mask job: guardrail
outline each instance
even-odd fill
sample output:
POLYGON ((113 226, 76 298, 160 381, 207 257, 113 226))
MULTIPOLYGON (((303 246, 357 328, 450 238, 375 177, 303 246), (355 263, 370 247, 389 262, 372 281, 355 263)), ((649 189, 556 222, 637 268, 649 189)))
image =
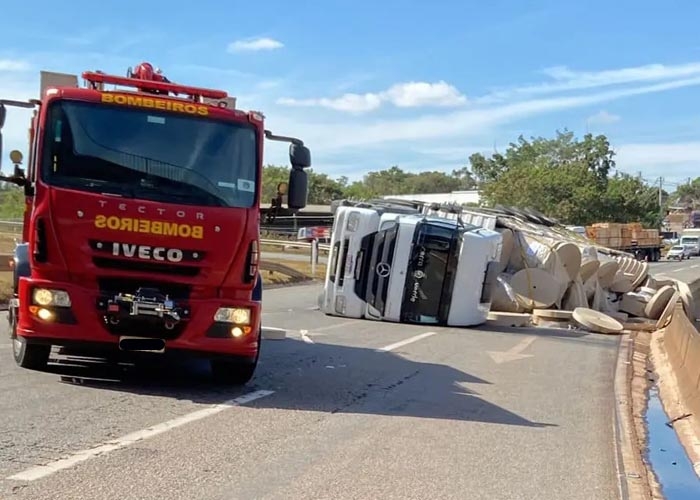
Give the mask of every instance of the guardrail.
MULTIPOLYGON (((260 245, 267 245, 287 247, 307 248, 312 249, 312 242, 296 241, 279 240, 271 239, 260 239, 260 245)), ((317 246, 318 250, 326 251, 330 251, 330 244, 318 243, 317 246)))

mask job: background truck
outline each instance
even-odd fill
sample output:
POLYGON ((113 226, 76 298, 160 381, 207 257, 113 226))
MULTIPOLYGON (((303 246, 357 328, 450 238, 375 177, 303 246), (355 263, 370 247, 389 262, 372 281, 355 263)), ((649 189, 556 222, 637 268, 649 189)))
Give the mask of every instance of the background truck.
POLYGON ((40 98, 26 102, 0 100, 0 127, 9 105, 34 109, 26 173, 21 166, 22 154, 13 150, 14 173, 1 179, 23 187, 26 198, 23 237, 14 254, 15 290, 8 314, 15 361, 22 367, 40 369, 47 363, 52 345, 127 351, 177 352, 210 358, 213 375, 229 383, 245 383, 252 377, 260 354, 262 281, 258 272, 261 182, 264 138, 289 142, 291 169, 287 194, 290 209, 304 208, 307 197, 307 177, 304 169, 311 165, 310 152, 299 139, 274 135, 265 129, 262 113, 236 109, 235 100, 224 91, 173 84, 146 62, 121 77, 98 72, 83 72, 85 87, 79 87, 77 76, 42 72, 40 98))
POLYGON ((700 228, 693 228, 691 229, 684 229, 680 235, 679 244, 687 248, 691 256, 696 256, 700 255, 700 228))
POLYGON ((397 322, 459 326, 475 326, 485 322, 490 309, 492 288, 496 280, 502 241, 500 233, 453 219, 422 214, 419 207, 411 203, 374 202, 337 207, 331 238, 331 245, 323 294, 319 301, 322 312, 331 315, 397 322))
POLYGON ((586 227, 586 236, 601 246, 635 255, 637 259, 655 262, 661 258, 661 252, 663 247, 662 238, 658 229, 644 229, 640 223, 596 223, 586 227))

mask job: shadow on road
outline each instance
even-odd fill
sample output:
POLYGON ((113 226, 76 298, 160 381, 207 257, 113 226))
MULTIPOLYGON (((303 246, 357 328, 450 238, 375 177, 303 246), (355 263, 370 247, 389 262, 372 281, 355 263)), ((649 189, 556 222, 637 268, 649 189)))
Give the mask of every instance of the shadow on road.
MULTIPOLYGON (((58 375, 61 382, 108 390, 189 400, 198 403, 217 404, 257 389, 275 390, 275 394, 254 402, 254 407, 330 413, 366 414, 482 422, 529 427, 549 427, 553 424, 533 422, 481 398, 470 386, 489 382, 449 366, 412 360, 393 353, 371 349, 318 343, 311 345, 290 338, 282 342, 265 342, 256 377, 244 388, 223 387, 212 382, 207 362, 200 360, 173 360, 155 357, 124 363, 77 355, 54 355, 46 371, 58 375)), ((518 391, 517 386, 507 390, 518 391)))

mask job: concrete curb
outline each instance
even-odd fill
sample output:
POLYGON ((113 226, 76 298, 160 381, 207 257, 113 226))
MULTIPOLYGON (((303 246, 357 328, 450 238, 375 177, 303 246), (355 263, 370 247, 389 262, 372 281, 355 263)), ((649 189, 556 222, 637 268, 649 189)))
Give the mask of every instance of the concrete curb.
MULTIPOLYGON (((665 411, 671 421, 674 429, 694 468, 696 474, 700 479, 700 335, 679 304, 676 308, 671 322, 653 338, 651 345, 651 359, 658 376, 659 395, 665 411)), ((692 292, 697 295, 700 284, 700 280, 689 284, 692 292)))
POLYGON ((634 411, 635 403, 633 393, 633 380, 635 376, 634 356, 635 352, 635 341, 631 333, 625 333, 621 337, 618 349, 618 354, 614 377, 615 408, 613 414, 613 433, 615 444, 615 463, 619 497, 623 500, 651 500, 655 497, 652 491, 657 488, 654 476, 643 458, 643 449, 640 449, 640 443, 646 443, 646 435, 640 436, 639 428, 634 417, 634 411))

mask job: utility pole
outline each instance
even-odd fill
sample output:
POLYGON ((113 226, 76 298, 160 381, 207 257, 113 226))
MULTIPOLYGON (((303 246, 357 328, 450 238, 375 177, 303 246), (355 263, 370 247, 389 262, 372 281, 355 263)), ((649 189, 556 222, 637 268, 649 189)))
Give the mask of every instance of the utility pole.
POLYGON ((659 223, 662 228, 663 224, 664 215, 663 206, 663 177, 660 177, 659 180, 658 200, 659 204, 659 213, 660 219, 659 223))

